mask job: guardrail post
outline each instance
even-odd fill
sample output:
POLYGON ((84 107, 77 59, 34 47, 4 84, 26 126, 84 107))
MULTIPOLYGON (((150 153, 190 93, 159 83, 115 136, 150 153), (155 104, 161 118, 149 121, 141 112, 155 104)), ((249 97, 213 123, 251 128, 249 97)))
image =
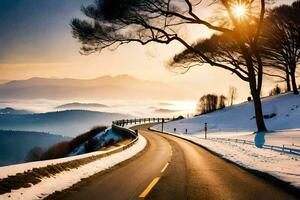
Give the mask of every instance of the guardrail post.
POLYGON ((164 119, 162 119, 162 124, 161 131, 163 134, 164 130, 164 119))
POLYGON ((207 123, 205 123, 205 128, 204 126, 205 134, 205 139, 207 139, 207 123))

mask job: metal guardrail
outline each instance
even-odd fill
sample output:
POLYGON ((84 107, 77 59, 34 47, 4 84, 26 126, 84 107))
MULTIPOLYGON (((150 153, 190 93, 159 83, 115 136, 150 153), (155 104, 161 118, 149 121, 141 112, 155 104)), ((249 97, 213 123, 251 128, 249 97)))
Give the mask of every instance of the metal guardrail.
MULTIPOLYGON (((129 119, 117 120, 112 122, 112 127, 117 126, 120 128, 124 128, 125 125, 134 124, 138 124, 155 122, 162 123, 162 128, 161 132, 163 132, 163 126, 164 122, 165 122, 177 119, 173 117, 174 118, 141 118, 129 119)), ((300 155, 300 146, 295 144, 289 145, 286 144, 281 146, 271 145, 266 144, 261 147, 263 148, 272 150, 300 155)), ((228 138, 212 138, 211 136, 210 140, 217 140, 227 141, 251 145, 255 145, 256 144, 252 141, 240 139, 228 138)), ((126 129, 132 131, 132 134, 136 134, 138 133, 130 129, 126 129)))
POLYGON ((112 122, 113 125, 122 126, 122 127, 126 125, 133 124, 149 123, 154 122, 152 123, 158 122, 158 123, 162 122, 161 123, 172 120, 174 120, 177 118, 136 118, 134 119, 129 119, 117 120, 112 122))
MULTIPOLYGON (((293 154, 300 155, 300 146, 295 144, 289 145, 283 144, 285 145, 279 146, 266 144, 261 147, 263 148, 278 151, 285 153, 289 153, 293 154)), ((238 143, 251 145, 255 145, 255 142, 247 140, 240 139, 224 138, 209 138, 210 140, 223 141, 233 142, 238 143)))

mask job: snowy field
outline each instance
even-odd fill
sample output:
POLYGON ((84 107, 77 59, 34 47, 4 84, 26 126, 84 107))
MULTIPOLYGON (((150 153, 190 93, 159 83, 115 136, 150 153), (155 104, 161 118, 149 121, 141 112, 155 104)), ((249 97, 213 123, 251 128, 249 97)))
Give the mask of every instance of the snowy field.
MULTIPOLYGON (((269 132, 263 133, 255 133, 256 127, 254 116, 253 102, 246 102, 214 112, 192 118, 169 122, 164 124, 164 131, 173 134, 189 139, 215 152, 221 156, 238 164, 239 165, 247 168, 265 172, 291 184, 300 189, 300 156, 281 152, 263 148, 258 148, 254 146, 260 143, 267 145, 274 145, 279 147, 295 145, 300 146, 300 96, 289 93, 262 99, 263 109, 264 115, 268 115, 265 121, 269 132), (204 140, 204 123, 208 123, 208 138, 227 138, 242 139, 254 142, 254 145, 245 144, 220 140, 204 140), (267 118, 272 115, 274 117, 267 118)), ((161 131, 161 123, 151 128, 161 131)))
MULTIPOLYGON (((26 200, 39 199, 43 198, 51 194, 56 191, 60 191, 70 187, 81 180, 101 171, 108 169, 119 163, 128 159, 135 155, 144 149, 146 145, 146 139, 140 135, 138 141, 132 146, 125 150, 100 159, 90 163, 83 165, 78 168, 67 171, 62 172, 56 175, 52 176, 48 178, 43 178, 41 182, 28 188, 22 188, 0 196, 0 200, 9 199, 13 200, 18 199, 26 200)), ((87 154, 60 159, 53 160, 49 161, 45 161, 29 163, 0 168, 1 178, 31 169, 34 167, 40 167, 45 166, 48 164, 53 164, 70 160, 87 157, 94 155, 99 155, 108 151, 103 151, 101 152, 95 152, 87 154)))

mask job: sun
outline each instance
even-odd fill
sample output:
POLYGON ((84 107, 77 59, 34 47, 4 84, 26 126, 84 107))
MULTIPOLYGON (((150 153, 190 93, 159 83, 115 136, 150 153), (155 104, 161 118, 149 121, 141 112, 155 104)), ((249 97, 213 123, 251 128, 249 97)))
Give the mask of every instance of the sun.
POLYGON ((238 19, 240 19, 245 18, 247 13, 247 9, 245 5, 241 4, 235 4, 237 5, 233 5, 232 8, 232 12, 235 18, 236 17, 238 19))

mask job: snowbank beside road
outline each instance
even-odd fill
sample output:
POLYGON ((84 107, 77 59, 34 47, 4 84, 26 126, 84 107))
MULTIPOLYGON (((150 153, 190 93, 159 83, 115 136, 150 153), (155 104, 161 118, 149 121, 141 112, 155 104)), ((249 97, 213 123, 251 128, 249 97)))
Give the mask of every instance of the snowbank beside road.
MULTIPOLYGON (((76 169, 72 169, 68 171, 65 171, 54 176, 47 178, 43 178, 41 182, 28 188, 22 188, 0 196, 0 200, 8 199, 8 198, 13 200, 16 199, 38 199, 43 198, 51 194, 56 191, 60 191, 69 187, 78 182, 82 179, 90 176, 101 171, 108 169, 119 163, 128 159, 132 157, 145 148, 146 144, 146 139, 140 135, 138 141, 134 145, 123 151, 118 153, 112 154, 111 156, 105 157, 90 163, 82 166, 76 169)), ((85 154, 81 156, 90 155, 91 157, 91 154, 85 154)), ((69 158, 74 158, 73 156, 69 158)))
POLYGON ((169 134, 184 138, 200 145, 214 152, 224 158, 233 162, 242 167, 263 172, 275 177, 285 182, 289 183, 300 190, 300 156, 289 154, 282 153, 274 151, 267 149, 263 149, 257 148, 253 145, 230 142, 223 140, 216 141, 214 140, 206 140, 195 136, 187 135, 183 135, 168 133, 169 134))

